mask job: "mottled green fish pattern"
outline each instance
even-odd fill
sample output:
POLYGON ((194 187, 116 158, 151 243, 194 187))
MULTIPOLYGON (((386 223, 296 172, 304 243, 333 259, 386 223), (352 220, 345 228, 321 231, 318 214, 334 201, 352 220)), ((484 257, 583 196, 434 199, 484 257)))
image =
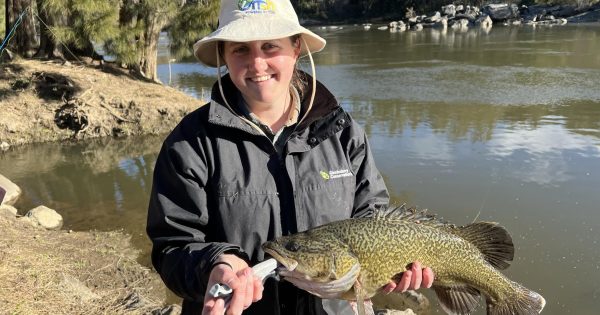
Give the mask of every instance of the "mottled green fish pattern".
POLYGON ((539 314, 546 303, 541 295, 507 278, 499 270, 507 268, 514 257, 514 247, 511 237, 504 228, 493 222, 478 222, 462 226, 455 226, 439 220, 432 215, 403 206, 383 211, 377 211, 372 217, 349 219, 330 223, 304 232, 282 237, 263 245, 263 249, 282 264, 280 275, 298 287, 324 298, 336 298, 361 302, 373 296, 384 286, 406 269, 411 262, 418 261, 434 270, 435 278, 432 288, 435 292, 443 309, 449 314, 470 314, 479 305, 481 295, 485 298, 488 314, 497 315, 522 314, 539 314))

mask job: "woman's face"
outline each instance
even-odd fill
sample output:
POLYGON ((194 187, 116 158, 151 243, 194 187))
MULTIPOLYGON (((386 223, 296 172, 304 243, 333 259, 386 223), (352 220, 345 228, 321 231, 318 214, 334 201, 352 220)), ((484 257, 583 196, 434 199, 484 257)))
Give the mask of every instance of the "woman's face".
POLYGON ((258 108, 267 109, 276 106, 284 106, 287 96, 296 61, 299 55, 300 47, 298 42, 294 43, 288 38, 272 40, 264 40, 245 42, 225 42, 223 55, 232 81, 241 92, 245 100, 251 108, 258 108))

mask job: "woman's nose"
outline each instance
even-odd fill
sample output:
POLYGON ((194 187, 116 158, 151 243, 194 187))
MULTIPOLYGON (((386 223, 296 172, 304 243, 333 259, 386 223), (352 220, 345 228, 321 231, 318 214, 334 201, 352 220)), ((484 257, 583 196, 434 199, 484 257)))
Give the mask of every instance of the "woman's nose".
POLYGON ((251 55, 251 59, 249 63, 249 66, 250 70, 253 70, 257 72, 263 71, 267 69, 267 63, 264 55, 260 52, 256 52, 251 55))

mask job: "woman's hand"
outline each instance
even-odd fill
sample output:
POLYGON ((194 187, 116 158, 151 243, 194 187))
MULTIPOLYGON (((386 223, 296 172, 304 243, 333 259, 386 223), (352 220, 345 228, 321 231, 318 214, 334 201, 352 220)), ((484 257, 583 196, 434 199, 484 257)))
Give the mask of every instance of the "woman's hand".
MULTIPOLYGON (((228 285, 233 291, 231 299, 227 311, 227 315, 236 315, 240 314, 254 302, 259 301, 262 297, 263 287, 262 282, 259 278, 255 277, 252 270, 245 261, 234 255, 224 254, 217 261, 225 262, 228 264, 219 264, 214 267, 210 274, 207 286, 210 289, 214 284, 219 283, 228 285)), ((224 315, 224 300, 221 298, 215 298, 210 295, 207 290, 204 300, 202 315, 224 315)))
POLYGON ((411 268, 402 273, 400 278, 398 282, 392 281, 383 287, 382 291, 386 293, 397 292, 404 292, 408 290, 416 290, 422 287, 426 288, 430 288, 432 286, 434 279, 434 274, 431 268, 427 267, 423 268, 420 263, 420 262, 416 261, 411 264, 411 268))

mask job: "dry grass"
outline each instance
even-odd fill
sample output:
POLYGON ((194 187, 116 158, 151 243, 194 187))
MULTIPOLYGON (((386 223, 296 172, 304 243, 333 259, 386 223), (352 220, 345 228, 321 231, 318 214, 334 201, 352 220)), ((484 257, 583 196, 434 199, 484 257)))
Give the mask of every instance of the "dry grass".
POLYGON ((69 139, 86 139, 100 137, 167 133, 188 113, 205 103, 173 88, 133 78, 124 71, 107 65, 102 68, 58 63, 52 61, 18 60, 7 64, 0 64, 0 140, 12 145, 18 144, 69 139), (72 117, 78 120, 74 129, 72 117), (80 124, 80 120, 85 120, 85 124, 80 124), (58 112, 61 116, 55 121, 58 112))
POLYGON ((32 227, 21 221, 0 216, 0 314, 147 314, 161 306, 165 296, 164 288, 157 274, 135 262, 137 252, 130 247, 128 237, 118 232, 83 232, 47 231, 32 227))

